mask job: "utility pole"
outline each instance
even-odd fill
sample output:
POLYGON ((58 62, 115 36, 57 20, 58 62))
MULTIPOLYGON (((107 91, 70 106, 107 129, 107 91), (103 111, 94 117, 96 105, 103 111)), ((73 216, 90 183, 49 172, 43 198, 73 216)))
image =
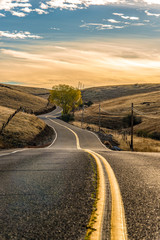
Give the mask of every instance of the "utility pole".
POLYGON ((100 133, 101 123, 101 106, 99 101, 99 131, 100 133))
POLYGON ((81 118, 81 129, 83 127, 84 117, 84 105, 82 105, 81 118))
POLYGON ((131 105, 131 143, 130 147, 132 151, 134 151, 133 146, 133 102, 131 105))

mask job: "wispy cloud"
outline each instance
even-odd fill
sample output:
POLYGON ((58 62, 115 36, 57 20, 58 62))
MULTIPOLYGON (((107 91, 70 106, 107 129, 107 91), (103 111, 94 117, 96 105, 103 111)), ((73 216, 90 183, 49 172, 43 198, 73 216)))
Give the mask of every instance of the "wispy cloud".
POLYGON ((37 9, 32 10, 34 11, 41 15, 43 14, 47 14, 50 13, 46 11, 41 9, 35 8, 37 9))
POLYGON ((149 16, 160 17, 160 12, 159 14, 157 13, 152 13, 147 10, 145 12, 147 16, 149 16))
POLYGON ((136 20, 139 20, 139 17, 131 16, 127 16, 122 13, 113 13, 113 15, 121 17, 122 19, 129 20, 134 20, 132 21, 136 20))
POLYGON ((0 74, 4 80, 12 79, 14 81, 21 81, 26 84, 34 85, 38 84, 41 86, 50 87, 55 84, 59 83, 76 84, 79 80, 84 79, 86 86, 129 83, 157 82, 159 81, 160 67, 160 51, 159 42, 154 41, 152 42, 147 40, 130 41, 122 39, 122 40, 111 39, 113 40, 106 42, 74 42, 62 43, 57 46, 49 45, 46 42, 44 47, 29 45, 30 51, 15 50, 2 47, 1 51, 0 74), (9 55, 7 62, 6 66, 4 59, 9 55), (11 71, 8 71, 8 61, 10 64, 11 71), (4 69, 6 70, 4 75, 4 69))
POLYGON ((117 29, 121 29, 125 27, 126 26, 120 26, 108 24, 96 23, 85 23, 79 26, 82 28, 87 28, 88 30, 92 29, 90 30, 108 30, 117 29))
POLYGON ((114 19, 107 19, 104 21, 107 21, 113 23, 119 23, 121 22, 114 19))
POLYGON ((54 27, 49 28, 52 29, 50 30, 60 31, 60 28, 54 27))
POLYGON ((21 32, 13 31, 15 32, 4 31, 0 31, 0 38, 5 37, 5 38, 16 39, 28 39, 26 38, 35 39, 39 39, 43 37, 40 36, 31 34, 30 32, 26 32, 20 31, 21 32))

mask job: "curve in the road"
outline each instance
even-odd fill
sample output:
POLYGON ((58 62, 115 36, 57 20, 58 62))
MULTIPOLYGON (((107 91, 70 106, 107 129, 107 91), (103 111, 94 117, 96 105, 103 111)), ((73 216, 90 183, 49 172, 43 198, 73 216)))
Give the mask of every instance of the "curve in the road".
POLYGON ((111 224, 111 240, 126 240, 128 239, 127 234, 127 230, 125 218, 124 208, 122 199, 118 183, 114 173, 111 167, 105 158, 99 154, 95 152, 88 149, 83 149, 80 147, 80 143, 78 135, 72 129, 67 126, 63 125, 60 123, 49 118, 47 118, 51 121, 67 129, 73 133, 76 139, 77 149, 81 149, 90 154, 96 161, 99 173, 99 185, 98 198, 99 200, 97 204, 97 218, 93 228, 97 229, 95 230, 97 231, 93 231, 91 236, 91 240, 101 240, 102 238, 103 219, 104 215, 105 207, 105 188, 104 171, 102 165, 102 161, 104 165, 109 178, 111 190, 112 199, 112 203, 111 224))

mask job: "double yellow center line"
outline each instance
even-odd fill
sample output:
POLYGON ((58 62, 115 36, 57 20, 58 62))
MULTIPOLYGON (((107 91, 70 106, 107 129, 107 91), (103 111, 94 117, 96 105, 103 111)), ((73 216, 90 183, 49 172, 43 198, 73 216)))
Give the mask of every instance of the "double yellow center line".
POLYGON ((97 231, 93 231, 90 237, 90 240, 101 240, 103 234, 102 230, 103 226, 103 221, 105 209, 105 200, 106 196, 105 183, 105 176, 103 167, 103 165, 108 175, 110 185, 112 201, 111 223, 111 230, 110 237, 111 235, 111 240, 126 240, 128 239, 127 234, 127 229, 126 225, 124 208, 122 199, 119 186, 117 180, 113 171, 111 167, 105 158, 99 154, 95 152, 88 149, 81 149, 80 144, 80 142, 77 134, 70 128, 57 122, 50 119, 53 122, 67 129, 72 132, 75 136, 76 140, 77 148, 89 153, 96 160, 98 172, 99 172, 99 188, 98 193, 97 212, 97 218, 95 223, 93 227, 97 231))

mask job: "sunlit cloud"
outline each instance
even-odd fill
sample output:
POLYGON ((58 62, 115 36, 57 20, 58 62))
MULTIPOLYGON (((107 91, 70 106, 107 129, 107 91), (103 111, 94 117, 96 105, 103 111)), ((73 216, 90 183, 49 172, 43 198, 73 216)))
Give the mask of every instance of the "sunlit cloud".
POLYGON ((122 84, 152 82, 158 82, 160 73, 160 49, 158 41, 150 43, 147 39, 145 44, 142 40, 136 43, 134 39, 133 42, 122 39, 122 40, 117 39, 117 41, 113 39, 108 42, 73 42, 63 43, 53 46, 46 43, 41 47, 29 45, 30 52, 26 51, 9 49, 1 47, 0 73, 2 80, 7 81, 10 79, 24 83, 23 84, 47 87, 51 87, 55 84, 63 83, 75 85, 83 79, 86 86, 88 86, 122 84), (9 62, 10 64, 10 71, 7 71, 9 62), (7 55, 7 64, 4 60, 7 55), (154 49, 150 47, 154 45, 154 49))
POLYGON ((10 11, 16 8, 21 8, 30 7, 32 6, 29 1, 30 0, 23 0, 25 1, 21 0, 0 0, 0 10, 10 11))
POLYGON ((148 12, 150 11, 146 10, 145 13, 148 15, 146 16, 151 16, 160 17, 160 14, 148 12))
POLYGON ((0 31, 0 38, 5 37, 5 38, 16 39, 28 39, 26 38, 33 39, 40 39, 41 37, 37 35, 34 35, 29 32, 25 32, 21 31, 20 32, 14 31, 15 32, 4 31, 0 31))
POLYGON ((113 13, 113 15, 121 17, 122 19, 129 20, 139 20, 139 17, 131 16, 127 16, 122 13, 113 13))
POLYGON ((33 11, 31 8, 27 7, 23 8, 20 10, 27 13, 29 13, 33 11))
POLYGON ((27 15, 23 12, 11 11, 12 15, 14 16, 21 17, 25 17, 27 15))
POLYGON ((139 17, 134 17, 126 16, 122 15, 121 18, 131 20, 139 20, 139 17))
MULTIPOLYGON (((56 9, 58 8, 62 10, 64 9, 67 10, 74 10, 87 8, 91 6, 95 6, 116 5, 137 6, 146 6, 159 5, 160 1, 158 0, 138 0, 140 1, 134 0, 83 0, 55 0, 39 1, 37 8, 33 8, 32 4, 31 4, 30 0, 0 0, 0 11, 8 11, 9 12, 13 15, 19 17, 24 17, 28 14, 32 12, 36 12, 39 14, 47 14, 50 9, 56 9)), ((119 16, 126 17, 128 17, 123 15, 125 14, 120 15, 119 13, 119 16)), ((118 13, 113 14, 118 16, 118 13)), ((1 15, 5 13, 1 12, 1 15)), ((129 19, 132 20, 137 20, 135 19, 129 19)))
POLYGON ((40 9, 34 9, 34 11, 41 15, 44 14, 48 14, 48 12, 44 10, 40 9))
POLYGON ((113 23, 119 23, 121 22, 114 19, 109 19, 105 21, 107 21, 113 23))
POLYGON ((54 9, 58 8, 62 9, 73 10, 79 9, 86 8, 90 6, 97 5, 109 5, 114 4, 119 5, 123 4, 124 5, 134 6, 139 5, 143 6, 144 4, 147 5, 158 5, 160 4, 159 0, 142 0, 136 1, 138 0, 98 0, 100 1, 94 0, 48 0, 50 1, 42 2, 40 6, 43 9, 54 8, 54 9))
POLYGON ((123 16, 125 14, 121 13, 113 13, 113 15, 119 16, 123 16))

